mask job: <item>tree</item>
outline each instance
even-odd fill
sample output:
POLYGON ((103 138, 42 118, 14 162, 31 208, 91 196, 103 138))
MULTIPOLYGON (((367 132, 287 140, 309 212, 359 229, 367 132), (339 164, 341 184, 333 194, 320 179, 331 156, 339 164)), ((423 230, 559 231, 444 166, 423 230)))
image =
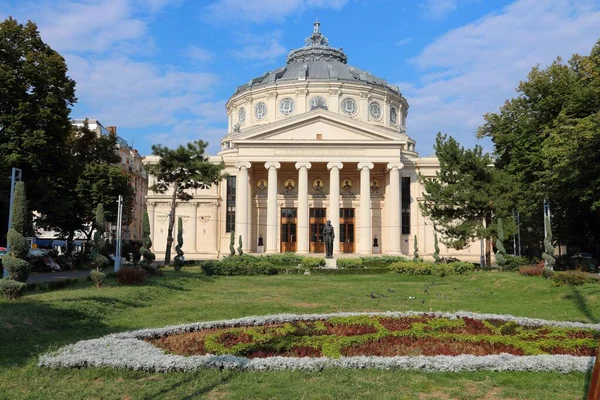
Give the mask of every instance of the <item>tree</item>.
POLYGON ((433 257, 436 263, 439 263, 441 260, 439 254, 440 251, 438 241, 437 231, 435 231, 435 226, 434 228, 434 250, 433 257))
POLYGON ((180 216, 178 219, 178 228, 177 241, 177 245, 175 249, 177 254, 174 259, 174 268, 177 272, 181 270, 184 264, 184 252, 182 251, 183 241, 183 226, 182 219, 180 216))
POLYGON ((28 224, 30 220, 28 217, 27 202, 24 182, 17 182, 15 186, 12 211, 12 224, 7 236, 8 241, 10 248, 10 253, 4 256, 2 260, 3 266, 7 269, 10 279, 22 282, 26 282, 30 272, 30 266, 26 259, 29 248, 28 242, 25 238, 23 233, 29 231, 28 224))
POLYGON ((546 232, 543 243, 544 243, 544 253, 541 255, 545 262, 545 268, 552 270, 555 263, 554 254, 554 248, 552 244, 552 231, 551 227, 550 218, 546 215, 545 220, 546 232))
MULTIPOLYGON (((71 126, 69 118, 70 108, 76 101, 75 92, 75 82, 67 76, 67 67, 63 57, 42 41, 36 25, 30 21, 23 25, 10 17, 0 23, 0 171, 10 171, 11 166, 21 168, 28 183, 30 199, 29 205, 30 209, 46 213, 56 200, 52 196, 55 191, 56 177, 62 173, 60 167, 71 126)), ((2 179, 0 183, 0 237, 4 236, 9 198, 9 181, 2 179)))
POLYGON ((480 145, 472 149, 464 149, 454 138, 438 133, 435 146, 436 155, 440 162, 440 168, 434 178, 419 177, 425 188, 424 200, 420 205, 424 215, 430 217, 439 232, 443 234, 442 241, 445 245, 458 249, 466 247, 476 238, 486 238, 486 265, 491 268, 491 236, 493 232, 492 221, 493 216, 508 216, 513 207, 514 187, 508 175, 494 167, 492 158, 488 154, 484 154, 480 145))
POLYGON ((152 145, 152 155, 160 157, 158 163, 146 165, 148 172, 157 180, 149 189, 162 194, 172 189, 171 207, 169 218, 165 256, 165 265, 169 265, 173 238, 173 230, 176 213, 176 200, 190 201, 194 197, 188 193, 188 189, 197 189, 204 185, 217 184, 222 178, 223 164, 213 164, 204 153, 208 143, 198 140, 179 147, 173 150, 161 145, 152 145))
POLYGON ((496 165, 516 179, 521 194, 518 208, 524 225, 531 229, 525 232, 524 241, 539 250, 539 237, 543 235, 542 206, 545 196, 551 202, 553 209, 553 222, 559 240, 580 252, 582 248, 595 249, 600 254, 600 182, 597 178, 600 174, 600 40, 588 56, 574 55, 566 64, 559 58, 546 69, 535 67, 517 88, 518 96, 507 101, 498 112, 484 115, 485 124, 479 128, 478 136, 492 138, 497 159, 496 165))
POLYGON ((507 263, 506 256, 506 251, 503 244, 504 238, 504 233, 502 224, 502 220, 500 217, 498 220, 497 236, 496 245, 497 250, 496 255, 496 261, 502 270, 502 267, 507 263))

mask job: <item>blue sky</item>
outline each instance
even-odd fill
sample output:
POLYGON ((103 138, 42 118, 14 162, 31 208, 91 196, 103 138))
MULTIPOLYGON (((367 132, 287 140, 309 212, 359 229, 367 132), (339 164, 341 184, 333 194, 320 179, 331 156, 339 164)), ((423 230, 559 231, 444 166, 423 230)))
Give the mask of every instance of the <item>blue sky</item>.
POLYGON ((22 23, 29 19, 37 23, 43 39, 66 58, 70 76, 76 80, 78 101, 71 114, 73 118, 97 118, 103 125, 118 125, 119 134, 145 154, 150 154, 150 145, 157 142, 172 147, 198 138, 210 142, 209 154, 217 154, 220 139, 226 135, 225 103, 236 87, 265 72, 283 65, 290 49, 302 46, 306 37, 310 35, 315 17, 321 22, 321 29, 333 47, 344 47, 349 64, 364 69, 399 86, 410 105, 406 132, 417 141, 417 150, 422 155, 432 154, 435 134, 439 131, 452 135, 469 148, 478 143, 491 150, 491 142, 476 140, 475 133, 484 113, 496 111, 505 100, 514 96, 516 87, 534 65, 546 66, 558 56, 568 59, 573 53, 587 54, 600 36, 600 0, 284 0, 0 0, 0 20, 12 15, 22 23))

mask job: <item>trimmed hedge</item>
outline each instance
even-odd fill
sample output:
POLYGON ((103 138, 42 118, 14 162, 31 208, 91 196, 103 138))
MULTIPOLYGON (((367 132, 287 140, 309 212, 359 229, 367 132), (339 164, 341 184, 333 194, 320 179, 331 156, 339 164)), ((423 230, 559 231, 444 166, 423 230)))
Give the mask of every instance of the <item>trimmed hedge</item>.
POLYGON ((504 255, 506 262, 502 267, 503 270, 508 271, 512 271, 517 270, 522 266, 531 265, 531 263, 526 257, 510 255, 504 255))
POLYGON ((4 297, 10 300, 13 300, 21 297, 27 285, 25 283, 6 278, 0 280, 0 291, 4 297))
POLYGON ((26 260, 19 258, 13 257, 9 255, 5 255, 2 260, 3 267, 7 269, 8 273, 10 279, 21 282, 25 283, 29 277, 30 271, 30 264, 26 260))
POLYGON ((466 262, 438 263, 438 264, 427 262, 400 261, 390 264, 389 269, 397 273, 413 275, 437 275, 441 276, 463 274, 473 272, 475 268, 474 264, 466 262))
POLYGON ((337 267, 340 269, 351 269, 364 268, 363 264, 363 260, 360 258, 340 258, 342 259, 337 259, 337 267))
POLYGON ((562 272, 555 272, 551 274, 551 278, 555 286, 571 285, 572 286, 579 286, 583 285, 587 283, 600 283, 600 276, 594 274, 578 271, 566 271, 562 272))
POLYGON ((380 268, 359 268, 337 269, 314 269, 310 270, 310 274, 325 275, 361 275, 382 274, 391 273, 390 269, 388 267, 380 268))
POLYGON ((387 256, 373 256, 361 257, 363 267, 373 268, 388 267, 392 263, 402 261, 408 261, 407 257, 399 256, 387 256))
POLYGON ((325 260, 324 258, 312 257, 304 257, 301 262, 301 267, 304 268, 317 268, 322 266, 325 265, 325 260))
POLYGON ((280 266, 296 266, 300 265, 305 257, 303 257, 294 253, 280 253, 276 254, 270 254, 265 256, 259 257, 252 257, 258 260, 262 259, 267 261, 273 265, 280 266))
POLYGON ((144 269, 140 268, 136 268, 122 267, 116 274, 116 279, 118 283, 125 284, 139 284, 143 283, 148 276, 148 273, 144 269))

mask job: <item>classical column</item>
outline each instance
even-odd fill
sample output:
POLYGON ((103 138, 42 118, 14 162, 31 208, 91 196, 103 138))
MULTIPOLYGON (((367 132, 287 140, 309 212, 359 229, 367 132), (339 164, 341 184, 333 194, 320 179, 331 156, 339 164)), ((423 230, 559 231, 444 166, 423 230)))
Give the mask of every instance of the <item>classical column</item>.
MULTIPOLYGON (((155 241, 155 218, 156 202, 150 202, 146 204, 150 206, 148 210, 148 216, 150 227, 150 238, 153 243, 157 243, 155 241)), ((143 240, 143 235, 144 235, 142 230, 142 242, 143 240)), ((142 227, 143 225, 143 219, 142 221, 142 227)))
POLYGON ((391 162, 387 164, 387 168, 390 172, 390 183, 388 191, 386 194, 386 204, 388 212, 389 230, 389 246, 385 245, 388 250, 389 248, 389 253, 396 255, 401 253, 401 204, 400 181, 400 171, 403 167, 403 164, 399 162, 391 162))
POLYGON ((307 254, 309 251, 309 220, 308 197, 308 171, 311 167, 311 163, 307 162, 299 162, 294 165, 298 171, 298 205, 297 242, 297 253, 302 254, 307 254))
POLYGON ((239 242, 239 237, 242 236, 242 241, 243 249, 247 249, 248 237, 248 203, 249 199, 248 190, 248 170, 251 166, 250 162, 238 162, 235 166, 239 171, 236 178, 236 205, 235 228, 235 248, 237 249, 239 242))
POLYGON ((331 162, 326 165, 330 172, 330 201, 329 218, 334 229, 335 236, 333 245, 334 255, 340 252, 340 244, 339 240, 340 236, 340 221, 339 217, 340 209, 340 184, 339 173, 343 166, 342 162, 331 162))
POLYGON ((282 165, 278 162, 266 162, 264 167, 268 170, 267 207, 267 225, 266 248, 266 253, 277 253, 278 249, 277 240, 278 225, 277 214, 277 198, 278 194, 277 189, 277 171, 282 165))
POLYGON ((248 200, 247 204, 248 208, 247 227, 247 239, 243 243, 243 249, 245 253, 250 253, 252 249, 252 235, 253 219, 252 212, 255 205, 255 201, 252 195, 252 180, 249 176, 248 183, 248 200))
POLYGON ((358 164, 358 169, 361 171, 360 182, 360 254, 372 254, 371 243, 371 210, 370 187, 370 170, 374 168, 374 164, 370 162, 362 162, 358 164))

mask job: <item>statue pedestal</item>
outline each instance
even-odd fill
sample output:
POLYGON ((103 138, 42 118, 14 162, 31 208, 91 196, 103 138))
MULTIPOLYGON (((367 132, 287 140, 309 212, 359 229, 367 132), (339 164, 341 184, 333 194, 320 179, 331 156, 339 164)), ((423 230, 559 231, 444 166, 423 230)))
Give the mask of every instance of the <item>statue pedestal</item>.
POLYGON ((257 246, 257 253, 261 254, 264 253, 264 246, 259 246, 261 245, 257 246))
POLYGON ((325 264, 324 268, 331 269, 337 269, 337 260, 333 258, 325 258, 325 264))

